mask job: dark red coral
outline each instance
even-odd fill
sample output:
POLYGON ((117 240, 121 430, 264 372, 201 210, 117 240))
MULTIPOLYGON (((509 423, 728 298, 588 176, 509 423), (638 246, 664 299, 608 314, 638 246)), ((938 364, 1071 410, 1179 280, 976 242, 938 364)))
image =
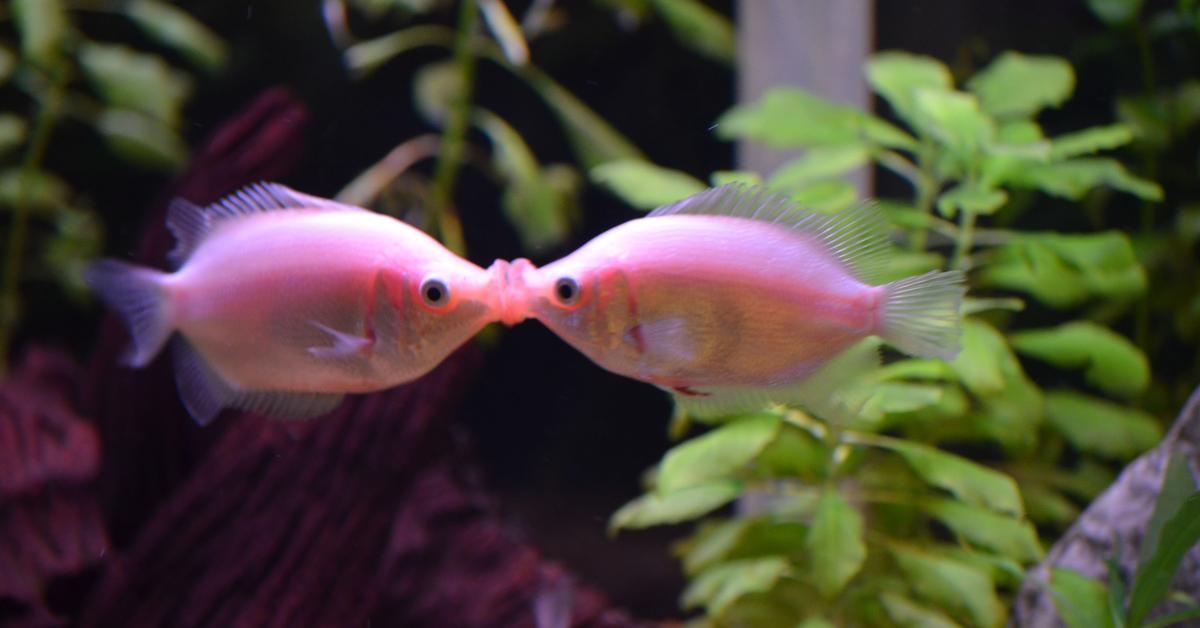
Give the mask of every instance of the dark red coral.
POLYGON ((95 493, 96 477, 100 467, 100 442, 91 424, 73 411, 66 400, 76 371, 70 360, 59 354, 39 350, 31 352, 20 367, 0 385, 0 619, 31 626, 65 625, 46 600, 46 590, 55 579, 73 576, 98 563, 110 548, 95 493))

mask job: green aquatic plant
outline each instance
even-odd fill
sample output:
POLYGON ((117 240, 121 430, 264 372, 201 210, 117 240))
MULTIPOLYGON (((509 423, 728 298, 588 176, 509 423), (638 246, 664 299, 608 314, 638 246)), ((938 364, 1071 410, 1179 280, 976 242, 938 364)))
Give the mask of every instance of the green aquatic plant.
POLYGON ((1185 457, 1176 454, 1168 460, 1159 494, 1141 544, 1138 562, 1131 581, 1127 582, 1115 557, 1108 561, 1108 583, 1103 583, 1066 568, 1052 568, 1049 585, 1064 623, 1070 628, 1161 628, 1200 617, 1200 606, 1193 600, 1172 600, 1184 608, 1163 613, 1151 619, 1152 612, 1163 602, 1169 600, 1170 586, 1186 554, 1200 539, 1200 494, 1185 457))
POLYGON ((0 39, 0 85, 11 108, 0 112, 0 222, 4 229, 3 273, 0 282, 0 374, 7 367, 12 340, 22 316, 22 293, 31 281, 55 283, 70 297, 79 299, 86 293, 82 278, 83 266, 101 249, 102 221, 88 199, 88 191, 76 189, 48 164, 58 155, 81 151, 80 147, 55 142, 55 132, 65 125, 84 125, 93 130, 105 151, 131 165, 151 170, 172 171, 186 160, 187 148, 180 134, 182 106, 192 91, 192 75, 168 63, 162 52, 169 51, 200 71, 213 72, 223 64, 227 52, 221 40, 187 13, 164 1, 134 0, 70 9, 60 0, 10 0, 4 4, 13 30, 0 39), (118 15, 158 47, 154 51, 91 38, 79 14, 96 13, 118 15))
MULTIPOLYGON (((1076 203, 1104 188, 1156 203, 1163 195, 1158 185, 1129 172, 1121 163, 1098 153, 1129 143, 1134 133, 1121 123, 1048 136, 1036 120, 1041 110, 1063 104, 1074 91, 1074 69, 1063 59, 1006 52, 960 86, 936 59, 887 51, 868 61, 865 76, 901 124, 794 89, 775 89, 756 102, 736 107, 718 120, 717 135, 806 152, 766 176, 748 172, 716 172, 709 183, 636 159, 592 168, 589 175, 634 206, 649 208, 715 184, 738 180, 764 183, 815 209, 837 211, 860 201, 843 174, 874 164, 896 175, 911 188, 911 198, 878 201, 895 228, 897 246, 887 280, 935 269, 956 268, 968 272, 971 288, 964 309, 961 353, 951 362, 898 358, 843 389, 845 416, 818 416, 800 409, 782 407, 725 419, 670 449, 647 481, 647 493, 613 514, 612 530, 701 520, 694 534, 676 547, 690 582, 681 602, 686 609, 703 609, 706 622, 723 625, 999 626, 1006 620, 1006 598, 1023 579, 1023 568, 1043 556, 1036 523, 1049 533, 1066 525, 1111 478, 1110 463, 1127 460, 1154 444, 1162 434, 1157 419, 1133 405, 1151 381, 1149 365, 1141 349, 1108 326, 1143 297, 1147 281, 1128 237, 1119 231, 1067 233, 1021 229, 1022 220, 1039 212, 1078 212, 1076 203), (1026 370, 1037 369, 1039 386, 1026 370), (731 514, 713 515, 731 504, 731 514)), ((681 437, 692 427, 681 415, 673 427, 681 437)))
POLYGON ((1133 0, 1093 0, 1087 3, 1106 30, 1085 40, 1076 54, 1081 72, 1092 72, 1107 77, 1109 93, 1104 96, 1118 119, 1133 131, 1133 141, 1123 149, 1132 170, 1159 182, 1165 190, 1165 203, 1144 202, 1134 206, 1116 199, 1101 198, 1088 209, 1097 221, 1125 223, 1133 234, 1134 247, 1154 287, 1138 305, 1133 339, 1149 354, 1161 357, 1169 367, 1154 380, 1150 400, 1165 411, 1180 406, 1200 379, 1200 193, 1196 174, 1199 167, 1197 144, 1200 127, 1200 86, 1195 59, 1200 58, 1200 5, 1191 1, 1145 5, 1133 0))
MULTIPOLYGON (((577 219, 582 178, 577 167, 563 163, 543 164, 517 128, 480 102, 473 88, 477 65, 482 61, 507 70, 517 85, 532 91, 558 120, 580 165, 589 168, 616 161, 644 158, 640 150, 600 116, 532 62, 528 41, 548 33, 566 12, 552 3, 533 2, 519 20, 502 0, 462 0, 457 3, 457 23, 453 26, 418 20, 451 3, 420 0, 328 0, 325 5, 326 20, 334 40, 342 49, 347 70, 362 80, 398 57, 419 48, 432 47, 450 51, 451 57, 421 66, 413 81, 413 98, 421 115, 438 133, 405 140, 341 191, 339 200, 365 206, 375 201, 418 159, 437 158, 432 177, 414 187, 423 191, 420 206, 429 208, 425 227, 454 251, 462 253, 465 247, 452 198, 461 165, 474 163, 501 188, 501 206, 525 248, 534 251, 563 243, 577 219), (348 6, 379 21, 392 14, 403 23, 396 31, 359 41, 348 28, 348 6), (472 160, 468 156, 482 152, 470 144, 468 130, 478 130, 491 144, 490 161, 472 160)), ((730 63, 734 56, 733 29, 727 20, 696 0, 609 0, 614 11, 635 22, 658 15, 682 42, 711 58, 730 63)))

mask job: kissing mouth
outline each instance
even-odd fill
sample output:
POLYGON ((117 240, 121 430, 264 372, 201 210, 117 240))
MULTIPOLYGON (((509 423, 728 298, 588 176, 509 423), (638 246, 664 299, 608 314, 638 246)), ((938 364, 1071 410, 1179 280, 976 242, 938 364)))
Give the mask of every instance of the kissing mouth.
POLYGON ((528 286, 526 275, 537 270, 530 260, 521 258, 510 262, 498 259, 488 269, 492 283, 495 287, 496 300, 495 305, 499 321, 505 325, 512 326, 530 317, 528 286))

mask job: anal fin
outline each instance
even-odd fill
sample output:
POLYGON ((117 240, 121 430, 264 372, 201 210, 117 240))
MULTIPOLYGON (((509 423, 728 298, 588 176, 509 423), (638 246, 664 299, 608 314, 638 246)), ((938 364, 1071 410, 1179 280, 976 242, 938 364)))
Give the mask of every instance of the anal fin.
POLYGON ((345 397, 341 394, 281 392, 273 391, 247 391, 238 394, 232 401, 231 405, 237 408, 277 418, 299 420, 312 418, 326 414, 336 409, 345 397))
POLYGON ((677 406, 690 415, 702 418, 710 418, 760 410, 772 402, 800 406, 828 421, 847 422, 857 414, 870 391, 860 384, 863 377, 877 369, 879 364, 879 339, 869 338, 857 343, 827 361, 816 371, 795 381, 768 386, 685 386, 671 390, 677 406))
POLYGON ((259 391, 238 389, 226 381, 184 340, 178 339, 173 344, 177 386, 184 405, 195 421, 202 426, 211 423, 224 408, 236 408, 278 418, 291 419, 307 419, 328 413, 339 405, 345 395, 340 394, 276 391, 259 391))

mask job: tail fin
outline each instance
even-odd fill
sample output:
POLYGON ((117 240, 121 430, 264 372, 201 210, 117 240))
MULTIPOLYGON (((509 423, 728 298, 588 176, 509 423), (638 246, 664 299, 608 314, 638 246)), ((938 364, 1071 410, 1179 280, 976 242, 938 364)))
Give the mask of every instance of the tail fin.
POLYGON ((965 293, 964 276, 960 271, 934 272, 886 284, 881 311, 880 335, 887 341, 903 351, 915 356, 951 359, 958 353, 961 325, 960 304, 965 293))
POLYGON ((133 344, 123 357, 123 362, 134 367, 142 367, 149 363, 162 348, 173 331, 163 280, 167 276, 163 272, 110 259, 103 259, 92 263, 85 272, 85 280, 98 297, 121 316, 129 331, 133 344))

